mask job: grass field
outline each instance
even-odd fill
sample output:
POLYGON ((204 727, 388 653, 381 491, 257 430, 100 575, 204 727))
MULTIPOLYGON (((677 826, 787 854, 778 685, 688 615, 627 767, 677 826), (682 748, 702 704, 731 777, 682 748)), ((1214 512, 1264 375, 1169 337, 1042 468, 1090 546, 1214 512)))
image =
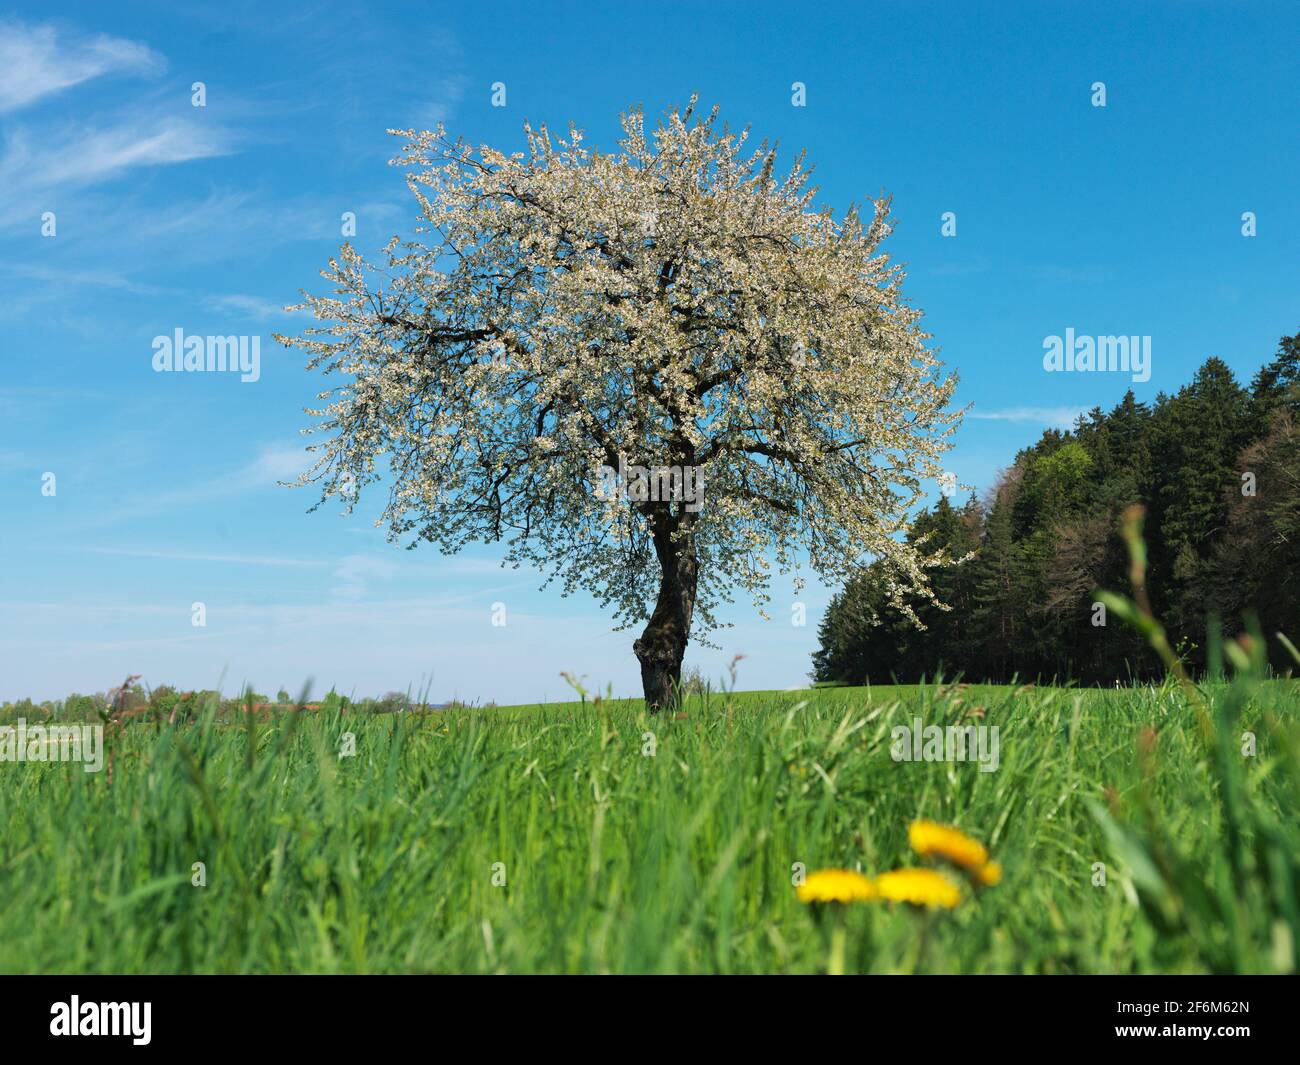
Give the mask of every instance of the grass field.
POLYGON ((1294 971, 1300 930, 1300 774, 1297 770, 1297 686, 1289 680, 1207 684, 1209 717, 1201 718, 1177 685, 1112 691, 995 687, 848 688, 693 697, 681 717, 649 718, 635 701, 393 714, 284 713, 249 728, 206 715, 186 726, 137 721, 113 738, 113 778, 68 764, 0 764, 0 798, 7 828, 0 838, 0 970, 7 972, 823 972, 829 929, 842 914, 849 972, 1107 972, 1294 971), (906 826, 918 816, 955 825, 986 844, 1005 872, 999 885, 972 891, 950 912, 872 901, 825 914, 798 901, 792 882, 796 865, 882 871, 913 863, 906 826), (897 762, 890 755, 891 729, 919 716, 927 723, 999 726, 999 768, 986 773, 973 763, 897 762), (1245 731, 1257 737, 1254 756, 1242 754, 1245 731), (204 862, 206 885, 194 886, 194 862, 204 862), (340 757, 351 732, 356 755, 340 757))

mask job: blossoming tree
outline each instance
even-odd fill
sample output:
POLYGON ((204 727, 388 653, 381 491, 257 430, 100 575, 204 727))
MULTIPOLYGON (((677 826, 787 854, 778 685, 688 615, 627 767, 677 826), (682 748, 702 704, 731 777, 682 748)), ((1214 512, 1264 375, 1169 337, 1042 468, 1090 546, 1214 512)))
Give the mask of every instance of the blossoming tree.
POLYGON ((634 645, 648 706, 659 710, 673 698, 688 640, 716 627, 714 609, 739 587, 764 605, 772 571, 795 572, 804 561, 827 581, 842 580, 868 557, 885 563, 894 605, 909 613, 908 597, 930 596, 925 570, 946 560, 904 540, 909 511, 938 467, 958 415, 948 409, 955 379, 944 374, 900 289, 904 274, 879 248, 891 228, 887 200, 874 201, 870 219, 817 208, 802 155, 785 175, 775 173, 775 151, 698 114, 694 102, 649 130, 639 109, 624 115, 618 152, 590 150, 576 129, 565 140, 526 125, 527 151, 510 155, 448 139, 443 131, 392 131, 407 142, 400 158, 422 215, 413 241, 390 240, 379 268, 346 244, 324 273, 335 294, 304 297, 320 324, 296 338, 277 337, 308 352, 308 366, 343 378, 314 408, 317 462, 302 479, 352 508, 366 484, 382 484, 390 541, 432 541, 448 554, 473 541, 502 542, 506 563, 534 565, 569 592, 586 588, 626 627, 647 621, 634 645), (636 468, 676 471, 660 493, 609 475, 636 468), (684 469, 704 495, 689 503, 677 490, 684 469))

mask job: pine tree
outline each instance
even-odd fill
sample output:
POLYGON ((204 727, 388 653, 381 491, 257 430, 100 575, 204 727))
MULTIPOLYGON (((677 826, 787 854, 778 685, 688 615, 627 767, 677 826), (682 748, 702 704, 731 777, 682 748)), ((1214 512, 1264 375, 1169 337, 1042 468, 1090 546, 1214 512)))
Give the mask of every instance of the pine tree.
POLYGON ((886 606, 881 573, 870 571, 838 597, 821 656, 852 664, 845 668, 876 680, 962 674, 973 680, 1007 681, 1014 675, 1101 683, 1158 675, 1164 668, 1139 636, 1122 625, 1098 623, 1093 594, 1098 588, 1125 588, 1128 578, 1127 552, 1116 534, 1125 508, 1136 502, 1147 505, 1148 592, 1175 645, 1183 645, 1190 667, 1202 668, 1206 615, 1219 614, 1229 634, 1241 631, 1246 614, 1256 614, 1265 631, 1300 634, 1300 334, 1281 339, 1276 357, 1255 375, 1250 391, 1242 389, 1222 360, 1209 359, 1187 386, 1146 406, 1130 390, 1108 414, 1096 408, 1079 418, 1071 432, 1049 429, 1000 476, 984 507, 972 498, 960 512, 945 499, 917 519, 909 539, 957 557, 974 550, 971 562, 937 572, 933 586, 947 612, 919 599, 912 605, 925 628, 919 630, 886 606), (849 604, 877 619, 868 626, 858 625, 849 604))

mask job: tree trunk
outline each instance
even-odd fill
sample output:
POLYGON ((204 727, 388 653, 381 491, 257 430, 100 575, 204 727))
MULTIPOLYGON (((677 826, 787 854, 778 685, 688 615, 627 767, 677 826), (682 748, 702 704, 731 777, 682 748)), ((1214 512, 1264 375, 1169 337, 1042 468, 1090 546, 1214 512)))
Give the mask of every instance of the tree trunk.
POLYGON ((683 658, 687 646, 696 597, 698 565, 693 543, 688 535, 673 542, 669 530, 658 530, 653 537, 661 571, 661 583, 654 612, 640 638, 632 646, 640 663, 644 695, 648 709, 653 713, 672 705, 677 698, 683 658))

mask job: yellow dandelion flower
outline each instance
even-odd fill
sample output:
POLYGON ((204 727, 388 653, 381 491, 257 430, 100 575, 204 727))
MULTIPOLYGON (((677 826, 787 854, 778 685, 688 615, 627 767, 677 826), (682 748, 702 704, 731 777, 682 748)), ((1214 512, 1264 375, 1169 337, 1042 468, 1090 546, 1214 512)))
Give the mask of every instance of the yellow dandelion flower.
POLYGON ((909 839, 914 850, 921 856, 943 858, 964 870, 979 886, 993 886, 1001 880, 1001 869, 997 863, 989 861, 987 849, 983 845, 956 829, 926 820, 918 820, 909 825, 909 839))
POLYGON ((956 885, 935 870, 919 868, 904 868, 881 874, 875 878, 875 886, 879 897, 892 901, 906 902, 919 906, 953 908, 960 902, 961 894, 956 885))
POLYGON ((919 856, 943 858, 968 871, 976 872, 988 863, 988 851, 982 844, 954 828, 926 820, 918 820, 911 823, 908 831, 910 844, 919 856))
POLYGON ((797 887, 797 895, 801 902, 810 903, 869 901, 877 896, 872 880, 860 873, 839 869, 828 869, 814 872, 808 875, 803 883, 797 887))

